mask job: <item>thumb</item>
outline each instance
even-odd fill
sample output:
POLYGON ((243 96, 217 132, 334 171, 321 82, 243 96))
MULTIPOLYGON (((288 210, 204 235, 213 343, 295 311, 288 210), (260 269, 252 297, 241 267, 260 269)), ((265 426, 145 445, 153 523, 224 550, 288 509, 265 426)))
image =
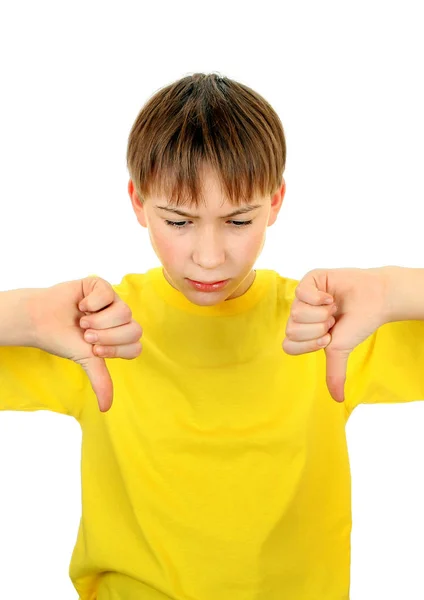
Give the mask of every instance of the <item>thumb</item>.
POLYGON ((104 359, 99 357, 91 357, 79 361, 81 365, 86 372, 90 381, 93 390, 97 398, 100 411, 102 412, 106 412, 111 408, 113 400, 113 383, 104 359))
POLYGON ((339 402, 343 402, 345 399, 344 389, 346 378, 348 360, 350 352, 348 351, 332 350, 332 349, 325 348, 326 360, 326 382, 328 390, 335 401, 339 402))

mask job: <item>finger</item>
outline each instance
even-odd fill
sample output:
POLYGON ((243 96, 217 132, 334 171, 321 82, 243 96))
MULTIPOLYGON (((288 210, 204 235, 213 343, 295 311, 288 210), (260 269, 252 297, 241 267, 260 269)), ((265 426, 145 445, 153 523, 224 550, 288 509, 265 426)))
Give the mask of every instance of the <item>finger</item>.
POLYGON ((286 336, 293 341, 299 342, 306 341, 315 340, 323 336, 332 328, 335 323, 335 317, 331 317, 326 322, 308 324, 296 323, 291 320, 288 323, 286 329, 286 336))
POLYGON ((102 412, 106 412, 111 408, 113 400, 113 383, 105 362, 103 358, 87 358, 80 363, 86 372, 90 381, 93 390, 97 398, 100 411, 102 412))
POLYGON ((142 346, 140 342, 135 342, 137 343, 123 345, 111 346, 107 346, 95 345, 93 348, 93 353, 104 358, 112 358, 133 359, 137 357, 141 354, 142 350, 142 346))
POLYGON ((131 322, 132 318, 132 312, 128 305, 122 301, 118 301, 98 312, 97 313, 84 316, 80 319, 80 326, 85 329, 87 328, 98 329, 107 329, 120 326, 131 322), (84 326, 83 322, 87 323, 87 327, 84 326))
POLYGON ((334 300, 332 296, 328 294, 317 289, 316 285, 313 280, 306 280, 300 283, 295 290, 295 294, 297 298, 301 301, 314 306, 317 306, 325 304, 331 304, 334 300))
POLYGON ((95 278, 89 277, 82 280, 83 292, 84 299, 79 304, 79 310, 83 312, 96 312, 108 306, 118 299, 120 298, 108 282, 100 278, 95 278))
POLYGON ((336 314, 338 309, 334 303, 330 306, 317 306, 311 307, 311 305, 299 301, 292 307, 290 317, 295 323, 317 323, 324 322, 332 316, 336 314))
POLYGON ((327 333, 323 338, 306 341, 301 342, 293 341, 286 337, 283 342, 282 347, 285 352, 290 355, 298 355, 317 351, 322 349, 326 347, 331 341, 331 334, 327 333))
POLYGON ((326 382, 328 390, 335 401, 342 402, 345 400, 344 389, 346 377, 349 352, 333 351, 326 349, 326 382))
POLYGON ((137 322, 133 321, 131 323, 107 329, 89 329, 84 332, 84 339, 89 343, 94 343, 105 346, 110 345, 129 344, 137 341, 141 338, 143 331, 140 325, 137 322))

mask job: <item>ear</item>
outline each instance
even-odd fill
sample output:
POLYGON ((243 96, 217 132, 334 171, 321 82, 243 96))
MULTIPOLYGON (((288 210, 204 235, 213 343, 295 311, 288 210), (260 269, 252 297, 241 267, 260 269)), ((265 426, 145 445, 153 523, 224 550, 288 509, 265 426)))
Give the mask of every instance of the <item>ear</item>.
POLYGON ((279 189, 272 195, 271 202, 271 208, 269 216, 268 225, 269 226, 275 223, 282 205, 285 194, 286 188, 286 184, 284 178, 282 178, 282 183, 279 189))
POLYGON ((147 222, 145 212, 145 208, 139 197, 131 178, 128 183, 128 193, 130 197, 133 209, 136 215, 138 221, 142 226, 147 228, 147 222))

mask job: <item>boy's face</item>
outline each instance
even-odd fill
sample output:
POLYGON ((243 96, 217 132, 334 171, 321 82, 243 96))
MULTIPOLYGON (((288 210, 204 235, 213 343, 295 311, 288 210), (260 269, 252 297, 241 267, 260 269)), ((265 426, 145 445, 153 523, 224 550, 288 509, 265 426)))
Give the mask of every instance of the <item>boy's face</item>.
POLYGON ((241 296, 249 289, 255 278, 254 265, 264 246, 266 234, 266 228, 276 221, 285 193, 285 184, 284 179, 280 189, 272 196, 254 198, 250 204, 260 206, 248 212, 229 217, 238 208, 228 203, 223 194, 218 180, 210 168, 204 167, 202 180, 205 203, 201 203, 199 208, 184 206, 175 208, 191 215, 183 216, 158 207, 171 207, 166 196, 150 196, 142 205, 130 178, 128 189, 134 211, 140 224, 147 228, 153 248, 163 267, 164 276, 170 284, 194 304, 202 306, 215 305, 223 301, 241 296), (200 291, 194 288, 188 279, 201 282, 212 282, 229 280, 222 289, 210 292, 200 291), (166 220, 182 224, 180 228, 167 224, 166 220), (237 222, 253 221, 250 225, 238 226, 237 222))

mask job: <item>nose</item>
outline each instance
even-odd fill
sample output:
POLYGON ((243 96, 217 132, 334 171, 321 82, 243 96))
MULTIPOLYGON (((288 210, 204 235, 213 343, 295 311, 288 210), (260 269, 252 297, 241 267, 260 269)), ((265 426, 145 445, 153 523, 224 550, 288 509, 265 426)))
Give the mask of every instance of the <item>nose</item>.
POLYGON ((204 228, 197 237, 195 243, 195 248, 193 251, 193 261, 202 268, 206 270, 212 270, 225 263, 225 251, 222 236, 212 228, 204 228))

